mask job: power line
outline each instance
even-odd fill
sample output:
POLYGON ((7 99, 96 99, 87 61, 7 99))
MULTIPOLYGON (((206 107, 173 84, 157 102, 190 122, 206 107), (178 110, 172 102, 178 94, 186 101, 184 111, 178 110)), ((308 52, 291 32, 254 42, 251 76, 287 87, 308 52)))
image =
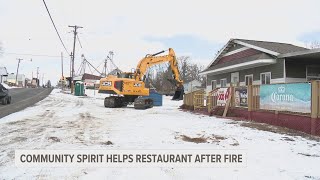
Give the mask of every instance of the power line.
POLYGON ((81 48, 83 48, 78 35, 77 33, 77 39, 81 48))
POLYGON ((67 49, 61 38, 61 37, 58 31, 54 22, 47 6, 45 0, 43 0, 43 2, 50 18, 52 23, 59 38, 61 43, 62 43, 62 44, 64 48, 67 53, 68 54, 69 54, 67 49))
POLYGON ((71 68, 72 66, 71 73, 71 81, 73 81, 74 75, 74 66, 75 54, 75 50, 76 38, 78 31, 77 33, 78 28, 84 28, 80 26, 75 25, 73 26, 68 25, 70 26, 67 26, 75 29, 73 30, 74 36, 74 41, 73 46, 72 59, 71 68))
POLYGON ((9 53, 4 52, 3 54, 13 55, 17 55, 32 56, 47 57, 53 57, 51 58, 61 57, 61 56, 47 55, 33 54, 29 54, 19 53, 15 53, 7 52, 9 53))

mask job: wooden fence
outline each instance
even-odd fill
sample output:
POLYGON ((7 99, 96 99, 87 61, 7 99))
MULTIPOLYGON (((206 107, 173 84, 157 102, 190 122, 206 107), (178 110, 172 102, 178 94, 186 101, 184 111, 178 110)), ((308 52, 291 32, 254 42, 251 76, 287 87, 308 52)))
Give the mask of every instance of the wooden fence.
MULTIPOLYGON (((203 90, 196 90, 198 91, 194 91, 190 93, 185 94, 184 97, 183 102, 184 100, 184 105, 186 105, 190 107, 194 107, 195 99, 197 99, 199 98, 194 96, 196 95, 199 96, 199 94, 203 94, 203 96, 205 95, 205 91, 203 90)), ((199 103, 200 101, 201 100, 197 100, 196 103, 199 103)))
POLYGON ((311 103, 311 118, 320 118, 320 81, 313 81, 312 84, 311 103))
POLYGON ((248 111, 252 111, 260 109, 260 85, 251 85, 253 86, 248 86, 247 90, 248 92, 248 111))
MULTIPOLYGON (((218 106, 217 102, 218 98, 218 92, 216 92, 220 89, 218 88, 207 93, 203 90, 198 90, 191 93, 185 94, 184 99, 184 104, 190 107, 193 107, 194 110, 199 109, 206 109, 206 111, 211 112, 214 108, 218 106)), ((246 107, 248 111, 255 111, 260 110, 260 85, 252 85, 247 87, 243 87, 243 88, 247 88, 247 107, 246 107)), ((312 81, 311 85, 312 89, 311 96, 312 94, 311 105, 311 112, 309 115, 313 118, 320 118, 320 81, 312 81)), ((231 99, 230 107, 235 107, 235 87, 230 87, 231 99)), ((296 112, 285 112, 288 113, 296 114, 296 112)))
POLYGON ((207 96, 206 98, 206 94, 204 90, 200 90, 200 91, 195 92, 193 96, 193 100, 194 100, 193 104, 194 110, 200 110, 206 108, 207 105, 206 100, 207 96))
POLYGON ((219 88, 215 89, 209 92, 207 98, 207 111, 210 112, 214 109, 213 108, 217 106, 218 93, 217 92, 219 88))

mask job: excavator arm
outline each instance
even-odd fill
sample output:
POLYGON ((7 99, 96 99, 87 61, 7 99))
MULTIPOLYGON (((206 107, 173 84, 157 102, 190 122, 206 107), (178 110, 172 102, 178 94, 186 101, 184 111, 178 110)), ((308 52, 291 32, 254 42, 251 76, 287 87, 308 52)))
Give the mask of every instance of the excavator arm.
POLYGON ((183 97, 184 90, 183 85, 183 81, 181 80, 177 61, 174 50, 171 48, 169 48, 169 52, 168 55, 160 56, 156 56, 158 55, 165 52, 166 51, 162 51, 155 54, 150 55, 146 55, 146 57, 141 60, 140 61, 137 66, 135 73, 135 77, 136 81, 141 81, 143 80, 143 76, 145 76, 148 69, 151 66, 163 63, 168 62, 170 63, 170 67, 174 76, 175 83, 176 87, 177 88, 174 97, 172 98, 173 100, 180 99, 180 101, 183 97))

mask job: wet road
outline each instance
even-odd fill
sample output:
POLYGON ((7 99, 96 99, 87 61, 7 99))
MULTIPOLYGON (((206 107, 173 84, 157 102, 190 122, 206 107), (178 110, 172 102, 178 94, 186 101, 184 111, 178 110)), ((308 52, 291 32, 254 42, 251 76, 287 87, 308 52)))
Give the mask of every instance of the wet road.
POLYGON ((9 93, 12 97, 12 101, 10 105, 1 105, 0 103, 0 118, 1 118, 10 114, 24 109, 28 107, 33 105, 46 97, 51 93, 52 89, 44 88, 17 88, 15 89, 11 89, 10 88, 9 93))

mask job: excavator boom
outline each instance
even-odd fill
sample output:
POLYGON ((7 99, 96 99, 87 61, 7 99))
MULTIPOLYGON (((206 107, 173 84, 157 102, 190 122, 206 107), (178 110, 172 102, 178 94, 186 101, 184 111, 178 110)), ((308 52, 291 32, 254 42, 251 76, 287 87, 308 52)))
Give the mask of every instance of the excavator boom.
POLYGON ((99 93, 105 93, 114 95, 105 99, 105 107, 120 107, 125 106, 130 103, 135 102, 138 100, 137 104, 147 104, 149 108, 152 106, 149 100, 138 99, 139 96, 149 96, 149 88, 146 88, 144 80, 146 75, 147 70, 152 66, 158 64, 169 62, 173 75, 173 81, 176 87, 175 95, 173 96, 172 100, 182 100, 184 92, 183 83, 180 77, 179 69, 174 50, 170 47, 168 55, 159 55, 166 51, 162 51, 154 54, 149 54, 139 61, 139 62, 134 73, 121 73, 116 76, 110 75, 100 80, 100 84, 99 93))
POLYGON ((157 53, 150 55, 148 55, 139 62, 136 69, 135 76, 135 80, 139 81, 143 80, 143 76, 145 76, 148 68, 154 65, 159 64, 166 62, 170 62, 170 67, 174 76, 174 83, 176 87, 175 95, 173 96, 172 100, 182 100, 183 98, 184 90, 183 86, 183 82, 180 77, 180 74, 178 65, 175 53, 173 49, 169 48, 168 52, 169 51, 168 55, 160 56, 156 56, 163 53, 166 51, 161 51, 157 53))

